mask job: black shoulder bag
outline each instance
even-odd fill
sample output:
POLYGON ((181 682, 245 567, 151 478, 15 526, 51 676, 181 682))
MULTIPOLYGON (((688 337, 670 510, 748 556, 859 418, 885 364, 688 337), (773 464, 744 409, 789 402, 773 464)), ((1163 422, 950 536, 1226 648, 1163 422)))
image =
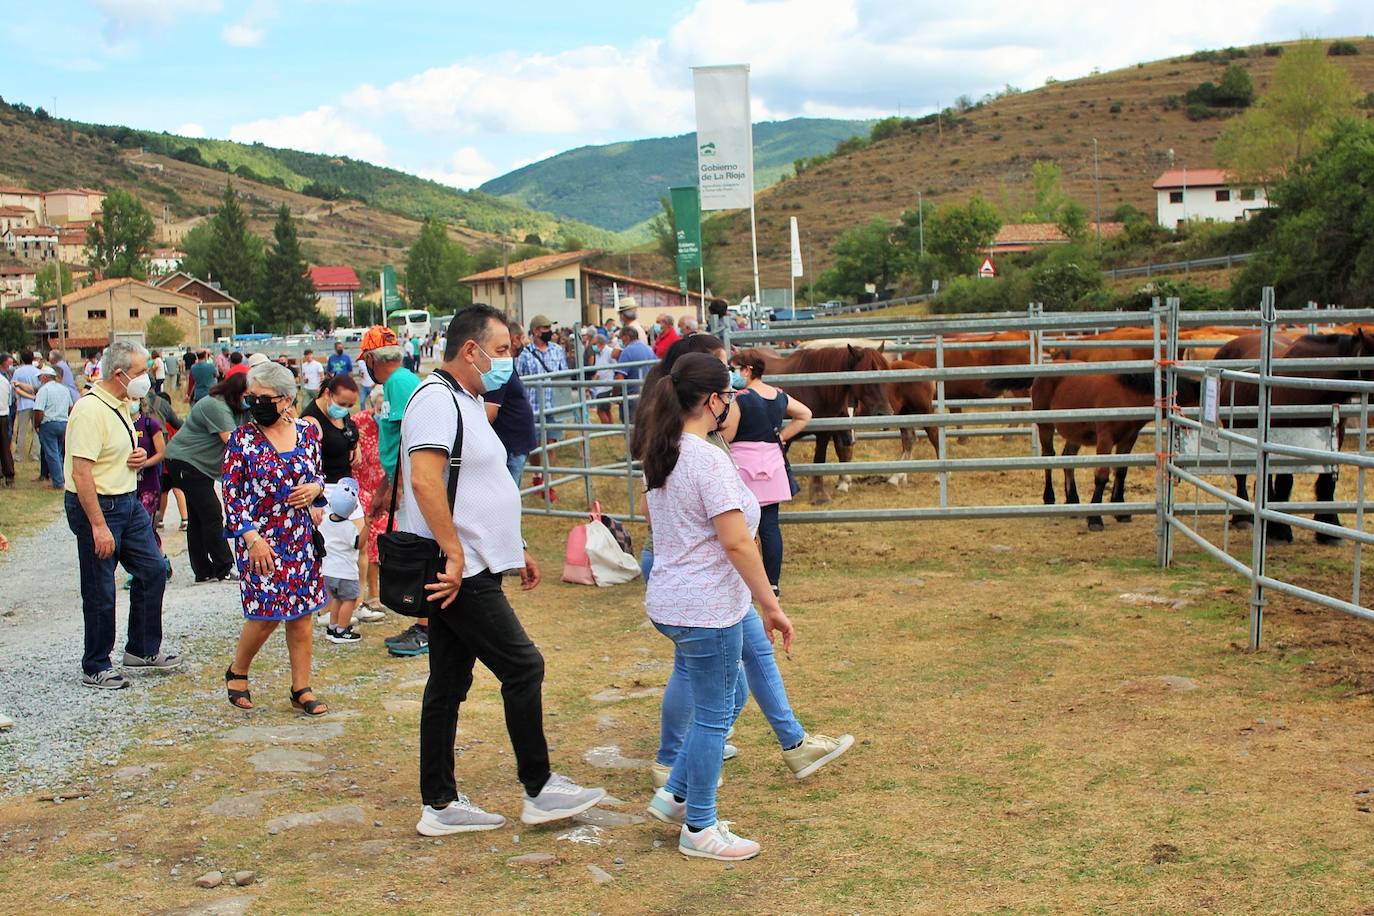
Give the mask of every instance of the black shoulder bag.
MULTIPOLYGON (((444 570, 447 558, 435 540, 407 532, 394 530, 398 494, 402 486, 400 449, 404 447, 403 438, 398 444, 396 475, 391 495, 387 529, 377 537, 379 565, 380 601, 398 615, 414 617, 428 617, 433 609, 425 586, 438 582, 438 576, 444 570)), ((453 399, 456 415, 456 433, 450 455, 447 494, 451 515, 455 506, 457 485, 462 463, 463 422, 457 397, 448 382, 440 380, 453 399)))

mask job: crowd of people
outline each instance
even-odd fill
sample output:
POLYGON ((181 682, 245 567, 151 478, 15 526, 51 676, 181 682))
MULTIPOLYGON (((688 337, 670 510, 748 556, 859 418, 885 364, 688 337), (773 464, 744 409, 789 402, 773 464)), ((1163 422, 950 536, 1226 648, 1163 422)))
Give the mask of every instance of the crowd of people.
POLYGON ((331 707, 311 689, 314 619, 330 644, 359 645, 358 625, 385 620, 384 581, 403 544, 431 544, 419 606, 402 609, 415 622, 383 642, 390 655, 430 657, 420 724, 421 835, 434 836, 499 827, 505 822, 456 789, 453 748, 457 717, 480 660, 498 679, 523 797, 521 821, 534 824, 571 817, 596 805, 605 794, 553 771, 543 725, 544 662, 503 592, 508 575, 530 591, 542 575, 521 534, 521 486, 528 463, 536 487, 558 433, 554 388, 521 380, 578 366, 599 420, 610 423, 615 404, 632 427, 631 452, 644 471, 642 507, 651 524, 642 557, 647 615, 673 646, 674 664, 664 696, 648 814, 679 827, 683 855, 735 862, 759 854, 759 844, 735 834, 715 810, 721 763, 738 752, 727 740, 751 693, 774 730, 784 764, 803 779, 849 750, 854 739, 807 732, 792 709, 773 652, 775 635, 790 652, 794 630, 781 605, 783 546, 777 508, 795 493, 784 449, 811 419, 806 407, 764 381, 764 366, 747 358, 733 360, 718 337, 664 314, 645 335, 630 302, 618 317, 570 336, 541 314, 522 327, 488 305, 468 306, 430 342, 440 366, 422 377, 420 351, 382 325, 367 329, 355 359, 340 342, 323 362, 307 349, 298 368, 260 353, 190 351, 180 367, 135 343, 115 341, 83 373, 90 390, 81 393, 59 353, 0 358, 0 465, 10 483, 16 461, 33 460, 64 496, 67 523, 76 538, 85 634, 81 683, 112 691, 129 686, 121 669, 175 669, 183 660, 162 643, 163 595, 174 570, 160 540, 170 499, 176 500, 194 582, 234 582, 239 589, 244 623, 224 674, 227 701, 237 709, 255 709, 250 677, 253 663, 281 624, 290 664, 289 704, 303 716, 327 716, 331 707), (120 663, 115 665, 117 566, 125 571, 130 618, 120 663), (180 383, 191 407, 178 417, 169 395, 180 383))

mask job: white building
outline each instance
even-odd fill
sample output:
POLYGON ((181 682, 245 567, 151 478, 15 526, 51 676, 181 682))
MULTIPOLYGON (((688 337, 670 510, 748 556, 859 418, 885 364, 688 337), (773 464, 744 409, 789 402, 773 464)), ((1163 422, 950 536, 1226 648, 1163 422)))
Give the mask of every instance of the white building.
POLYGON ((1269 207, 1263 186, 1237 182, 1226 171, 1218 169, 1188 169, 1168 170, 1154 182, 1153 187, 1157 193, 1157 222, 1165 228, 1174 229, 1191 220, 1206 222, 1241 222, 1249 219, 1256 211, 1269 207))

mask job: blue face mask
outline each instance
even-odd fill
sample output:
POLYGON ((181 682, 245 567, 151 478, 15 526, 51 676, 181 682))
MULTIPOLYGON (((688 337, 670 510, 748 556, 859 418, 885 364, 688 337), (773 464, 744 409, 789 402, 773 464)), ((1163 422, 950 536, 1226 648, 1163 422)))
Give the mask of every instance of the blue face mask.
POLYGON ((250 410, 251 406, 248 400, 246 398, 241 401, 241 410, 246 412, 246 411, 250 410))
POLYGON ((339 405, 331 403, 327 410, 328 416, 333 419, 343 419, 349 416, 349 408, 339 405))
POLYGON ((491 392, 503 386, 511 377, 513 370, 513 357, 492 357, 479 347, 479 351, 488 358, 491 364, 490 369, 481 374, 481 381, 485 392, 491 392))
POLYGON ((732 388, 738 390, 746 388, 748 384, 747 381, 737 369, 731 370, 730 379, 732 388))

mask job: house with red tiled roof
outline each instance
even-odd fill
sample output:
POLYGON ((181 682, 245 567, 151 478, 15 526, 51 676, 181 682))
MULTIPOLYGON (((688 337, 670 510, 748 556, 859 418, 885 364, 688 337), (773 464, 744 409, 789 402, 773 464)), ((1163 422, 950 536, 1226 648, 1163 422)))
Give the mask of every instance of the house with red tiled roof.
POLYGON ((200 321, 206 337, 211 340, 233 335, 236 330, 236 311, 239 301, 221 288, 219 284, 201 280, 184 271, 178 271, 152 281, 155 286, 195 298, 200 302, 200 321))
POLYGON ((43 262, 57 257, 58 231, 49 225, 36 227, 10 227, 0 237, 8 254, 26 261, 43 262))
POLYGON ((36 224, 44 222, 43 195, 41 191, 20 186, 8 185, 0 185, 0 207, 10 206, 23 207, 32 211, 35 215, 36 224))
MULTIPOLYGON (((182 344, 193 346, 212 343, 215 337, 200 319, 200 303, 192 296, 158 287, 130 277, 99 281, 64 295, 63 306, 67 321, 66 336, 68 359, 87 357, 105 347, 115 338, 140 338, 145 333, 148 320, 159 315, 182 331, 182 344)), ((44 317, 48 324, 51 346, 58 346, 56 300, 43 303, 44 317)))
POLYGON ((686 298, 676 286, 593 268, 587 263, 602 252, 596 250, 581 250, 540 256, 497 267, 465 277, 461 281, 471 287, 473 300, 494 306, 522 324, 537 314, 546 315, 560 326, 570 327, 578 323, 599 323, 604 318, 615 314, 615 300, 633 297, 637 308, 653 314, 666 313, 676 318, 685 315, 697 317, 700 294, 692 291, 686 298))
POLYGON ((0 209, 0 235, 12 227, 25 228, 32 228, 38 225, 37 213, 30 208, 16 205, 2 205, 0 209))
POLYGON ((36 268, 24 266, 0 266, 0 308, 11 308, 17 301, 33 296, 36 288, 36 268))
POLYGON ((1269 205, 1265 188, 1261 185, 1238 181, 1234 175, 1222 169, 1183 169, 1165 171, 1152 185, 1157 193, 1157 218, 1161 226, 1174 230, 1190 221, 1211 222, 1244 222, 1269 205))
POLYGON ((348 266, 313 266, 307 271, 318 296, 320 310, 334 317, 339 324, 352 325, 354 318, 354 298, 361 288, 361 284, 353 268, 348 266))
POLYGON ((57 189, 43 193, 43 203, 45 218, 49 223, 58 224, 92 219, 94 214, 99 212, 104 200, 104 193, 95 189, 79 187, 57 189))
MULTIPOLYGON (((1003 225, 986 251, 991 255, 1024 253, 1045 245, 1066 244, 1071 240, 1055 223, 1012 223, 1003 225)), ((1104 222, 1099 225, 1104 239, 1120 234, 1124 229, 1124 224, 1119 222, 1104 222)), ((1085 234, 1095 237, 1099 224, 1088 222, 1085 234)))

